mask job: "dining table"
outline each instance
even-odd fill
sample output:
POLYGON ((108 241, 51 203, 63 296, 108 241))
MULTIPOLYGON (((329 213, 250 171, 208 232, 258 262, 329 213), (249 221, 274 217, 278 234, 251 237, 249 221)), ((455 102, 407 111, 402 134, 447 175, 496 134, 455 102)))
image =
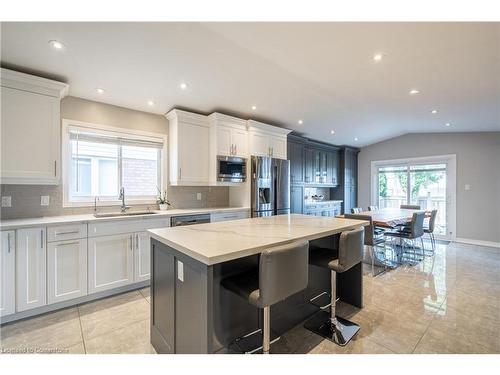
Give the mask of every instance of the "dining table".
MULTIPOLYGON (((408 222, 412 220, 413 213, 417 212, 426 211, 426 217, 430 217, 430 212, 424 210, 414 209, 388 208, 382 208, 377 210, 371 211, 364 211, 355 214, 358 215, 364 215, 371 216, 373 221, 374 226, 381 227, 389 228, 393 228, 399 225, 403 225, 408 222)), ((339 215, 336 217, 342 218, 345 216, 343 215, 339 215)))

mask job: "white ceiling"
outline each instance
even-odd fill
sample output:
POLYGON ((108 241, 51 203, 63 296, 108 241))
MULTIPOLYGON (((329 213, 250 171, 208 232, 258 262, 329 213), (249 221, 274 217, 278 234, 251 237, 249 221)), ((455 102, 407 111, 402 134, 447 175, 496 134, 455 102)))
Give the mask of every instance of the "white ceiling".
POLYGON ((3 23, 1 30, 1 58, 3 66, 20 68, 70 83, 70 95, 160 114, 176 106, 210 114, 216 110, 287 127, 312 138, 332 143, 362 146, 410 132, 443 132, 500 130, 500 23, 3 23), (48 40, 62 41, 66 47, 59 52, 49 47, 48 40), (377 63, 372 60, 374 53, 384 53, 383 61, 377 63), (407 94, 413 87, 422 92, 415 96, 407 94), (184 91, 179 88, 180 82, 187 82, 188 89, 184 91), (98 86, 106 90, 102 96, 95 93, 98 86), (148 99, 155 102, 154 108, 147 105, 148 99), (429 112, 434 108, 440 111, 434 115, 429 112), (303 118, 303 126, 296 122, 303 118))

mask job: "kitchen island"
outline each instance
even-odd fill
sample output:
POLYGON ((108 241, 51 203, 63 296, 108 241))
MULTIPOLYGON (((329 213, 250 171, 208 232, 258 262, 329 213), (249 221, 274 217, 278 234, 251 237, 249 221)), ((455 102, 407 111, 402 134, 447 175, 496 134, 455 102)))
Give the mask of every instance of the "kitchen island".
MULTIPOLYGON (((300 239, 310 240, 310 252, 316 247, 331 248, 333 253, 337 249, 340 232, 369 224, 365 221, 291 214, 171 228, 166 228, 150 230, 151 240, 151 342, 158 353, 209 353, 224 352, 235 339, 256 330, 260 325, 259 310, 221 286, 221 282, 224 278, 258 266, 259 254, 266 249, 300 239)), ((278 334, 282 334, 316 312, 318 308, 309 303, 310 298, 330 289, 330 271, 311 266, 309 272, 309 285, 306 289, 273 306, 271 310, 271 326, 278 334)), ((339 276, 337 282, 338 295, 342 300, 358 307, 362 307, 362 267, 361 263, 339 276)))

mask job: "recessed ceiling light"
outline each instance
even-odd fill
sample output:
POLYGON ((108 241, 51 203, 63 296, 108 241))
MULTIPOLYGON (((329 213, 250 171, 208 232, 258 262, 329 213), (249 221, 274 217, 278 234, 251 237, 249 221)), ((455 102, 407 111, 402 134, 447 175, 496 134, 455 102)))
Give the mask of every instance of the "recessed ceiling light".
POLYGON ((432 114, 436 114, 438 111, 435 109, 431 111, 432 114))
POLYGON ((251 109, 255 111, 257 108, 254 104, 251 108, 251 109))
POLYGON ((445 124, 446 127, 450 127, 452 125, 449 123, 445 123, 445 124))
POLYGON ((354 141, 358 141, 358 138, 356 137, 355 136, 354 141))
POLYGON ((299 119, 301 120, 298 120, 298 124, 301 125, 303 124, 303 120, 299 119))
POLYGON ((373 56, 373 60, 376 62, 378 62, 382 60, 384 55, 380 53, 378 53, 373 56))
POLYGON ((409 91, 409 94, 412 95, 416 95, 420 93, 420 91, 416 89, 413 89, 409 91))
POLYGON ((186 90, 187 88, 187 84, 183 82, 183 83, 180 84, 180 87, 182 90, 186 90))
POLYGON ((155 103, 151 100, 150 100, 146 103, 150 106, 154 106, 155 103))
POLYGON ((49 43, 52 48, 58 50, 62 50, 65 46, 62 42, 55 40, 50 40, 49 43))
POLYGON ((335 134, 335 130, 331 130, 330 132, 332 135, 335 134))
POLYGON ((100 88, 96 88, 96 92, 99 94, 102 94, 106 91, 104 89, 100 88))

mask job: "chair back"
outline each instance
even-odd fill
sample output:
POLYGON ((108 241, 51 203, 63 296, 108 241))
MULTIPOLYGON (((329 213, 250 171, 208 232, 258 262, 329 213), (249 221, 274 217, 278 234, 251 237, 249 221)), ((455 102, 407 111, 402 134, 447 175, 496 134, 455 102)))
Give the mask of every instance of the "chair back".
POLYGON ((421 209, 420 205, 403 204, 401 206, 400 204, 400 209, 414 209, 418 210, 421 209))
POLYGON ((428 228, 429 232, 433 233, 435 227, 435 223, 438 210, 436 209, 435 209, 431 211, 431 215, 429 219, 429 224, 428 228))
POLYGON ((413 238, 417 238, 423 236, 424 234, 424 230, 423 226, 425 217, 425 212, 421 211, 423 212, 417 212, 413 213, 412 219, 410 224, 410 228, 411 234, 413 238))
POLYGON ((351 219, 369 221, 369 225, 364 227, 364 245, 370 246, 374 246, 374 237, 375 239, 374 230, 373 220, 370 215, 352 214, 346 214, 343 216, 347 219, 351 219))
POLYGON ((378 206, 374 206, 376 205, 372 206, 368 206, 368 211, 376 211, 378 210, 378 206))
POLYGON ((345 272, 362 261, 364 248, 364 234, 365 232, 363 226, 349 231, 342 232, 340 237, 339 244, 338 264, 335 268, 335 272, 345 272))
POLYGON ((259 267, 259 283, 260 297, 262 306, 269 306, 282 300, 306 288, 308 284, 309 241, 295 241, 285 245, 278 246, 268 249, 261 253, 259 267))
POLYGON ((352 214, 356 214, 361 212, 363 211, 361 207, 353 207, 355 208, 351 208, 351 212, 352 214))

